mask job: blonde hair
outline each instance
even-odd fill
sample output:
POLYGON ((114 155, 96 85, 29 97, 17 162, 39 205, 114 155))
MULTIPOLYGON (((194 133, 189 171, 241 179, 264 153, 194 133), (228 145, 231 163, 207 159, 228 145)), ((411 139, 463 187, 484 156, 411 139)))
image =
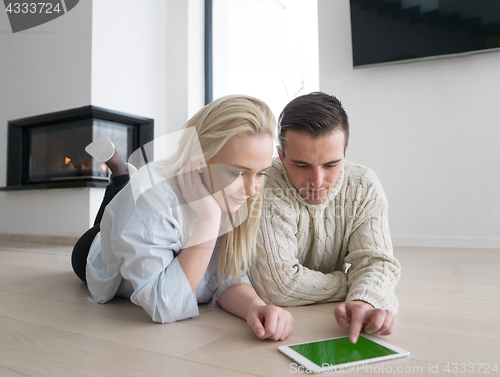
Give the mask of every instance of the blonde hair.
MULTIPOLYGON (((167 160, 161 162, 165 165, 164 173, 171 177, 190 160, 208 160, 214 157, 230 139, 236 136, 247 136, 263 134, 268 134, 275 139, 276 122, 271 109, 262 101, 254 97, 243 95, 229 95, 216 100, 206 106, 199 111, 184 125, 183 129, 188 130, 193 126, 196 132, 185 132, 180 140, 177 152, 167 160), (199 155, 199 146, 203 155, 199 155)), ((258 193, 246 201, 248 216, 242 221, 233 221, 231 215, 236 219, 241 216, 240 209, 233 214, 228 213, 232 223, 240 224, 221 236, 218 243, 218 277, 217 281, 219 288, 222 282, 230 278, 241 282, 241 268, 246 272, 254 255, 257 231, 261 212, 263 185, 258 193)), ((185 222, 193 224, 194 217, 192 212, 188 210, 189 206, 185 205, 183 209, 185 222)), ((183 228, 188 229, 189 225, 183 228)))

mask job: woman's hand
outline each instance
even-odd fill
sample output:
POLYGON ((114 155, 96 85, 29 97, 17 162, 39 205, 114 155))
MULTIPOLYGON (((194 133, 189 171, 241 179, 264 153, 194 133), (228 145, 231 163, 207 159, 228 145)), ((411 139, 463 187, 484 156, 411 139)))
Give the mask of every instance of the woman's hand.
POLYGON ((265 304, 255 291, 251 285, 244 283, 231 285, 223 291, 219 298, 219 303, 222 308, 246 320, 247 324, 252 328, 257 337, 261 339, 284 340, 289 336, 293 328, 294 320, 291 313, 279 307, 265 304))
POLYGON ((280 340, 285 340, 290 334, 292 332, 294 320, 291 313, 279 307, 268 305, 261 306, 258 306, 250 310, 246 318, 246 322, 253 330, 257 337, 261 339, 269 339, 277 341, 280 340))
POLYGON ((190 284, 192 291, 195 291, 205 272, 212 256, 219 230, 221 215, 221 208, 201 180, 200 173, 196 168, 197 164, 190 160, 186 165, 181 168, 177 174, 178 183, 184 198, 193 212, 197 215, 199 221, 191 235, 183 247, 177 258, 190 284))
POLYGON ((197 216, 200 221, 209 221, 216 220, 220 222, 221 208, 201 180, 200 173, 196 168, 202 165, 193 161, 188 161, 179 171, 177 174, 177 178, 183 197, 186 201, 191 209, 197 216))

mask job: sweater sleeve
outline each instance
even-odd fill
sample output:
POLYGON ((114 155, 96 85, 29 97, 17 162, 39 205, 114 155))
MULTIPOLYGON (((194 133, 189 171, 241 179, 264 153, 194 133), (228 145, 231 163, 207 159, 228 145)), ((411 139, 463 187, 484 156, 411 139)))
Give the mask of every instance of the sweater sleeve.
POLYGON ((347 294, 347 275, 342 271, 336 271, 329 273, 324 273, 306 268, 298 261, 297 230, 297 218, 294 207, 291 201, 283 196, 276 195, 271 198, 266 198, 263 203, 263 210, 257 238, 257 250, 255 262, 251 266, 249 272, 250 278, 257 293, 266 303, 281 306, 294 306, 305 305, 318 302, 330 302, 344 300, 347 294))
POLYGON ((375 307, 391 310, 395 315, 398 309, 398 301, 395 294, 395 287, 400 277, 400 263, 394 258, 388 220, 388 203, 376 177, 374 182, 363 189, 358 190, 366 193, 362 199, 359 194, 354 202, 354 219, 348 242, 348 252, 344 262, 351 264, 348 273, 348 282, 349 292, 345 301, 360 300, 370 303, 375 307))

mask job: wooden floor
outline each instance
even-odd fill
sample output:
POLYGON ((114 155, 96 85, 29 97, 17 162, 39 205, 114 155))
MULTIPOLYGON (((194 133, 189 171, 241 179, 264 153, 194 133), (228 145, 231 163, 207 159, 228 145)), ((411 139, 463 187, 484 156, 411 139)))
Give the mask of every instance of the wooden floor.
MULTIPOLYGON (((70 270, 70 247, 3 242, 0 246, 0 376, 273 376, 299 375, 290 360, 278 352, 276 342, 258 340, 244 322, 219 308, 191 319, 165 325, 153 323, 144 311, 127 300, 117 298, 105 305, 92 304, 84 298, 88 290, 70 270)), ((372 365, 371 370, 358 370, 357 375, 406 376, 467 375, 471 376, 492 375, 500 366, 500 250, 430 249, 407 248, 394 251, 403 266, 402 278, 397 290, 400 303, 396 333, 384 339, 412 352, 407 358, 372 365)), ((345 335, 348 330, 339 328, 334 321, 333 311, 335 304, 290 308, 295 320, 294 332, 282 345, 345 335)))

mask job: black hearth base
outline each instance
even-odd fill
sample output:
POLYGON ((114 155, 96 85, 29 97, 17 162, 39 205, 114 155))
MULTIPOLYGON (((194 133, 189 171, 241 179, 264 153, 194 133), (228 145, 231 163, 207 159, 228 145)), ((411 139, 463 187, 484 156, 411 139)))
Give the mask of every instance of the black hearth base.
POLYGON ((40 183, 25 185, 8 186, 4 187, 0 187, 0 191, 13 191, 36 190, 55 189, 78 188, 86 188, 84 187, 93 188, 105 188, 108 184, 108 182, 102 181, 80 181, 64 182, 58 181, 60 182, 46 183, 40 183))

